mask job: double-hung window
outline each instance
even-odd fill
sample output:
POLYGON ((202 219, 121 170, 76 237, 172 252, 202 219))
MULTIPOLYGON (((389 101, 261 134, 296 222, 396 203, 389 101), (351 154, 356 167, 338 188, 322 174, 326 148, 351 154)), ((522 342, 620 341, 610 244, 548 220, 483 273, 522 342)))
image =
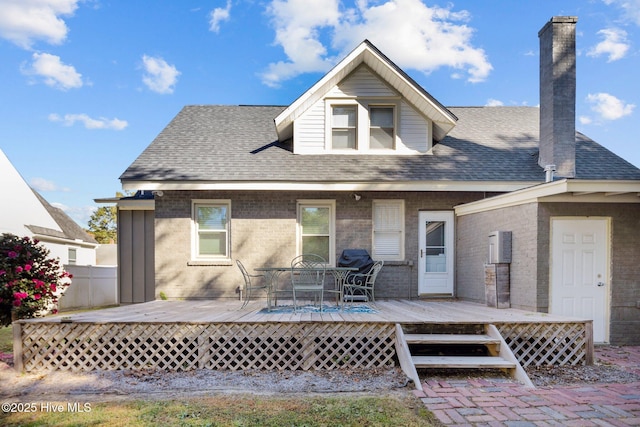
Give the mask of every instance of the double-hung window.
POLYGON ((76 265, 77 263, 77 249, 75 248, 68 248, 68 264, 71 265, 76 265))
POLYGON ((329 264, 333 264, 335 257, 335 201, 331 200, 305 200, 298 202, 298 254, 315 254, 323 257, 329 264))
POLYGON ((357 105, 333 105, 331 112, 331 127, 332 149, 357 149, 357 105))
POLYGON ((193 242, 193 259, 214 259, 229 258, 230 254, 230 240, 229 235, 230 229, 229 225, 230 221, 230 201, 226 200, 194 200, 192 203, 192 212, 194 229, 193 242))
POLYGON ((369 106, 370 126, 370 149, 394 149, 395 145, 394 106, 369 106))
POLYGON ((390 261, 404 259, 404 200, 373 200, 373 240, 372 244, 373 252, 372 256, 374 259, 390 261))

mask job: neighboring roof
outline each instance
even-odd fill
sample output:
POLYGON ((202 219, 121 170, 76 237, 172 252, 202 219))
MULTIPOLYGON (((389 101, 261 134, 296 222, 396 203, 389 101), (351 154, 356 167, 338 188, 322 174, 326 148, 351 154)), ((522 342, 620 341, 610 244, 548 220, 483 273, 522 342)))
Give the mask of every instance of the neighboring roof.
POLYGON ((365 40, 359 45, 314 85, 275 118, 276 131, 281 142, 293 137, 293 121, 319 100, 336 85, 362 64, 366 65, 383 80, 402 95, 404 99, 428 117, 433 121, 433 136, 436 141, 440 141, 456 124, 456 116, 439 102, 387 57, 368 40, 365 40))
POLYGON ((56 230, 35 225, 25 225, 31 232, 38 235, 45 236, 97 245, 98 243, 93 237, 86 232, 72 219, 62 210, 49 204, 37 191, 32 190, 40 202, 58 225, 62 231, 56 230))
MULTIPOLYGON (((125 189, 272 189, 281 188, 277 184, 289 183, 301 189, 306 185, 321 184, 393 183, 397 185, 417 184, 422 191, 451 189, 452 183, 477 184, 474 188, 479 191, 511 191, 544 182, 544 170, 537 165, 538 154, 539 112, 538 107, 449 107, 449 111, 460 119, 456 127, 427 154, 411 155, 324 154, 320 155, 293 155, 290 145, 279 143, 273 120, 287 107, 265 106, 186 106, 168 125, 120 177, 125 189)), ((640 180, 640 170, 578 132, 576 154, 576 178, 587 180, 640 180)))

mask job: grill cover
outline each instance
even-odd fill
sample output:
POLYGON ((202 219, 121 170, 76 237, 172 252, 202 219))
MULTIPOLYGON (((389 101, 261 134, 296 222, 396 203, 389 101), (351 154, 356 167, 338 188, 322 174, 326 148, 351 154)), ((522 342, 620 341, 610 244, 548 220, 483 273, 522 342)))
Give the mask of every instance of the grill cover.
POLYGON ((372 267, 374 263, 367 250, 363 249, 344 249, 338 261, 338 267, 345 267, 358 268, 358 271, 353 273, 367 274, 372 267))

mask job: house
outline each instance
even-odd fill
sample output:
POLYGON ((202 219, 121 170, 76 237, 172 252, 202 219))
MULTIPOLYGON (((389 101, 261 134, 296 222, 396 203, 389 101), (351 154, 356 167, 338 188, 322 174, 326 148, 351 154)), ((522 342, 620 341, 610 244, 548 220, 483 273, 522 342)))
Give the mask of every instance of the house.
POLYGON ((96 265, 96 249, 99 245, 93 237, 89 235, 72 219, 62 210, 51 205, 36 191, 29 186, 14 167, 4 153, 0 149, 0 198, 3 202, 0 212, 0 233, 9 233, 19 236, 27 236, 38 240, 49 249, 51 257, 60 259, 61 263, 65 265, 96 265))
POLYGON ((248 267, 287 265, 294 256, 311 252, 321 254, 333 265, 344 248, 364 248, 385 264, 375 292, 379 298, 455 298, 483 303, 487 300, 487 266, 493 250, 500 250, 494 265, 507 266, 509 303, 512 308, 593 318, 594 341, 640 345, 640 170, 575 129, 576 17, 554 17, 540 30, 540 107, 445 107, 374 46, 366 40, 289 106, 186 106, 120 177, 124 189, 153 192, 154 200, 125 201, 126 228, 131 240, 129 270, 146 279, 140 283, 129 272, 120 290, 132 303, 156 298, 161 293, 168 298, 236 298, 240 275, 232 260, 241 259, 248 267), (146 245, 141 237, 153 229, 154 238, 146 245), (490 234, 505 241, 489 241, 490 234))

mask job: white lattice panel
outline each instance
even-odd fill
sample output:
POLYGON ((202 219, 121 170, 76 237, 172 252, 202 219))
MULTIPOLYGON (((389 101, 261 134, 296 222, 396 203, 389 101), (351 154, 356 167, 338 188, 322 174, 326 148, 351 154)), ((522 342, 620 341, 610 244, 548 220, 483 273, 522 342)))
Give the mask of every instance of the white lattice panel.
POLYGON ((348 367, 375 367, 394 364, 395 350, 395 332, 393 324, 375 323, 341 323, 304 322, 300 323, 232 323, 210 324, 170 323, 52 323, 22 324, 22 332, 24 371, 55 370, 83 371, 151 368, 164 370, 217 369, 242 370, 248 369, 283 370, 326 370, 348 367))
POLYGON ((509 324, 495 324, 501 334, 522 366, 571 365, 585 364, 590 340, 584 323, 547 323, 509 324))

